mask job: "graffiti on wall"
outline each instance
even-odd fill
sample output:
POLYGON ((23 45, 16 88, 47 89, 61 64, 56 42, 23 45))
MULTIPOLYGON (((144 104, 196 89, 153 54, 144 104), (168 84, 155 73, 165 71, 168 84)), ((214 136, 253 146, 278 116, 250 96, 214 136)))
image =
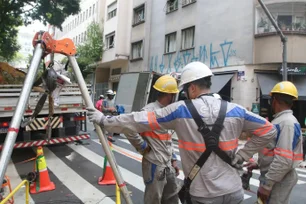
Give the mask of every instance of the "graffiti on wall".
POLYGON ((233 47, 233 41, 224 40, 224 42, 217 44, 210 43, 209 45, 202 45, 197 48, 192 49, 183 51, 179 51, 175 53, 170 53, 166 55, 158 55, 150 57, 150 71, 153 71, 161 73, 165 73, 178 72, 187 64, 194 61, 200 61, 208 65, 212 68, 219 67, 228 66, 229 60, 232 57, 236 56, 236 51, 233 47))

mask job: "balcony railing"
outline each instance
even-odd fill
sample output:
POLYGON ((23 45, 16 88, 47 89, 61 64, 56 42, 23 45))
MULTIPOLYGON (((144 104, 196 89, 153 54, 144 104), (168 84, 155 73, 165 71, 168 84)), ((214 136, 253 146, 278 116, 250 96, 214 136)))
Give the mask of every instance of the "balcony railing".
MULTIPOLYGON (((280 29, 285 33, 293 33, 297 34, 301 33, 302 34, 306 34, 306 24, 299 23, 295 23, 287 24, 278 23, 280 29)), ((272 33, 276 32, 276 30, 272 24, 268 23, 259 22, 257 26, 257 32, 256 34, 272 33)))

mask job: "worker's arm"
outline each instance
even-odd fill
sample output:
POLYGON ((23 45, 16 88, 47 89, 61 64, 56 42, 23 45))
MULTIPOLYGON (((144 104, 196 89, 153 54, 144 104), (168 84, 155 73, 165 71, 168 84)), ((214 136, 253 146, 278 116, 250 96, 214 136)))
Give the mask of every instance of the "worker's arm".
POLYGON ((268 121, 264 118, 245 109, 238 106, 236 111, 240 110, 240 117, 242 118, 241 122, 242 122, 243 127, 242 131, 249 131, 252 135, 251 139, 247 142, 243 148, 239 150, 237 154, 241 156, 244 160, 244 161, 248 161, 254 154, 258 152, 264 147, 268 144, 271 139, 276 138, 277 132, 274 126, 268 121))
POLYGON ((139 153, 144 154, 144 153, 149 147, 149 146, 145 140, 137 133, 129 133, 125 134, 125 135, 129 141, 136 149, 139 153))
POLYGON ((279 133, 278 132, 277 142, 276 146, 274 150, 274 158, 271 164, 267 174, 265 175, 266 179, 265 184, 268 188, 272 188, 275 182, 280 182, 286 174, 290 171, 295 168, 294 161, 298 161, 298 160, 302 161, 302 147, 301 132, 300 125, 296 124, 286 121, 284 125, 277 125, 279 133))
POLYGON ((183 102, 177 102, 164 108, 153 111, 147 111, 135 112, 128 114, 124 114, 116 116, 105 116, 101 113, 92 109, 88 108, 88 115, 90 120, 104 126, 107 131, 126 134, 138 132, 153 131, 157 130, 161 128, 170 130, 175 129, 177 121, 176 119, 184 114, 185 109, 181 108, 183 102))

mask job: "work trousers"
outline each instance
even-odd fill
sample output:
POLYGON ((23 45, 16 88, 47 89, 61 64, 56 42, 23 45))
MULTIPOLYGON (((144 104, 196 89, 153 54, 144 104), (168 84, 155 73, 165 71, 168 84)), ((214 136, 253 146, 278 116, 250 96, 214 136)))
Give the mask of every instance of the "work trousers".
POLYGON ((164 167, 158 166, 154 164, 143 158, 142 163, 142 172, 145 185, 144 204, 178 204, 178 187, 175 173, 175 169, 171 166, 172 167, 164 167))
POLYGON ((212 198, 203 198, 191 196, 192 203, 195 204, 240 204, 243 202, 244 198, 244 193, 243 189, 241 189, 233 193, 227 194, 225 195, 212 198))
MULTIPOLYGON (((293 169, 285 175, 282 181, 280 182, 275 183, 272 189, 268 204, 287 204, 291 203, 289 201, 290 195, 292 191, 294 186, 297 184, 298 178, 296 171, 293 169)), ((260 180, 264 177, 263 176, 262 174, 260 180)))

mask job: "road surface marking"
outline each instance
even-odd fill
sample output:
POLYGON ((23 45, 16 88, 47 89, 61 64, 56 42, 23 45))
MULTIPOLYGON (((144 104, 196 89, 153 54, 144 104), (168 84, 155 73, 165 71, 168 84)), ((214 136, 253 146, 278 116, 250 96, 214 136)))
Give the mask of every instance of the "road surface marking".
MULTIPOLYGON (((118 139, 121 141, 130 145, 131 145, 129 141, 126 139, 118 139)), ((180 161, 181 161, 181 159, 180 155, 175 155, 177 156, 177 160, 180 161)), ((178 154, 179 152, 179 150, 175 148, 174 149, 178 154)), ((94 138, 93 140, 95 140, 94 138)))
MULTIPOLYGON (((6 174, 9 177, 12 189, 12 190, 16 188, 22 181, 16 169, 14 164, 11 162, 10 162, 7 169, 6 174)), ((25 186, 22 186, 19 191, 16 192, 16 194, 14 194, 14 203, 25 203, 25 186)), ((31 196, 29 196, 29 198, 30 204, 35 204, 35 203, 31 196)))
POLYGON ((90 203, 95 204, 93 203, 107 204, 111 203, 115 204, 115 203, 112 199, 108 197, 102 192, 97 189, 91 184, 84 179, 72 169, 68 166, 51 151, 47 148, 44 148, 44 153, 46 161, 48 167, 59 180, 76 196, 84 203, 90 203))
MULTIPOLYGON (((97 165, 103 168, 104 158, 96 153, 80 145, 68 144, 68 146, 72 149, 77 152, 88 160, 97 165)), ((124 181, 127 182, 136 188, 143 192, 145 188, 142 177, 139 176, 122 167, 119 166, 119 168, 122 174, 124 181)), ((99 143, 99 140, 97 140, 97 143, 99 143)))
MULTIPOLYGON (((119 153, 123 155, 131 158, 139 162, 143 161, 142 160, 142 155, 136 153, 129 150, 123 148, 116 145, 112 144, 113 150, 114 150, 119 153)), ((180 170, 180 173, 178 177, 180 180, 184 180, 184 174, 182 170, 180 170)), ((250 198, 252 197, 244 193, 244 198, 245 200, 250 198)), ((99 139, 92 139, 92 141, 96 142, 96 143, 100 144, 99 139)), ((251 181, 251 185, 253 183, 258 185, 259 182, 255 182, 257 181, 254 179, 255 181, 251 181)), ((90 158, 92 157, 88 157, 86 158, 90 158)), ((82 153, 81 153, 79 154, 84 154, 82 153)), ((75 151, 77 151, 76 149, 75 151)))

